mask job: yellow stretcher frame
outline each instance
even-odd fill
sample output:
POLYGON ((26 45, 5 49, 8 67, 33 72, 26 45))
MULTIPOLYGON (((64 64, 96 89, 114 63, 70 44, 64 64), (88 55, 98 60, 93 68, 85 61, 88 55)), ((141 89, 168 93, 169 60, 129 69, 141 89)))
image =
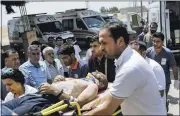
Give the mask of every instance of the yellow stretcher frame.
MULTIPOLYGON (((66 100, 63 100, 59 102, 41 111, 33 114, 35 115, 39 115, 46 116, 56 112, 59 111, 63 110, 69 107, 70 104, 71 107, 75 107, 75 105, 77 110, 78 116, 81 116, 81 112, 80 105, 76 102, 69 102, 69 104, 68 104, 64 101, 66 100)), ((122 110, 120 110, 116 111, 113 115, 114 116, 118 115, 121 111, 122 110)))

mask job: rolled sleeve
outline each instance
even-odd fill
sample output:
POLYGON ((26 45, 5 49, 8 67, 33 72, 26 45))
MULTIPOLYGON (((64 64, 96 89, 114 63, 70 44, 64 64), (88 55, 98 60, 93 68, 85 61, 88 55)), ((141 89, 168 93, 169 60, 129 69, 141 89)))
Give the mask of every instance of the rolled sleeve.
POLYGON ((127 68, 125 68, 118 72, 115 73, 117 73, 111 89, 111 94, 113 97, 122 99, 123 98, 127 98, 131 96, 131 95, 138 87, 141 81, 140 79, 140 75, 139 75, 137 70, 135 69, 137 68, 129 67, 127 68))

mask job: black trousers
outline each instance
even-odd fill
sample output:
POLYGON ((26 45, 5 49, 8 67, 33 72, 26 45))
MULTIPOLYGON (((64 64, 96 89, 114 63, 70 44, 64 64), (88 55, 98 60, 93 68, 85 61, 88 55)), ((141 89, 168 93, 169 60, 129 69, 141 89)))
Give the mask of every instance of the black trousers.
POLYGON ((169 108, 168 107, 169 103, 168 102, 167 96, 170 88, 170 84, 166 84, 166 108, 168 113, 169 108))

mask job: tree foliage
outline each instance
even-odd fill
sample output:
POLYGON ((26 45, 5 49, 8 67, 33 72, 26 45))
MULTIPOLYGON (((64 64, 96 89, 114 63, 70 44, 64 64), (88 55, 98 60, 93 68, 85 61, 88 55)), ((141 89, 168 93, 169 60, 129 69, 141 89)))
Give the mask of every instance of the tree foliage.
POLYGON ((121 11, 116 7, 114 6, 109 8, 105 8, 104 6, 100 8, 100 12, 103 13, 119 13, 121 11))

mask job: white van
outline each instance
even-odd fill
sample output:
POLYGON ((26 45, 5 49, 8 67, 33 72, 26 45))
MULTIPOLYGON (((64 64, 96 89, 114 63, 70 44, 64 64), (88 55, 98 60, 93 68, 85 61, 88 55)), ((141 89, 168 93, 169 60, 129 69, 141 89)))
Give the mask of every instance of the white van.
POLYGON ((64 31, 62 24, 53 17, 55 16, 50 15, 46 15, 46 13, 40 13, 42 14, 37 14, 25 15, 28 17, 28 21, 30 28, 29 26, 29 30, 26 30, 28 27, 23 18, 21 17, 15 17, 12 19, 8 21, 8 34, 11 46, 15 44, 15 43, 19 45, 22 49, 22 44, 23 42, 22 37, 24 32, 28 31, 35 30, 37 39, 38 40, 42 43, 48 43, 48 39, 53 37, 54 39, 58 37, 60 37, 63 39, 72 38, 74 37, 73 33, 72 33, 68 31, 64 31))
POLYGON ((65 30, 69 30, 69 31, 73 32, 74 36, 76 37, 77 43, 78 44, 82 47, 86 47, 86 49, 89 45, 89 42, 88 37, 91 36, 96 35, 99 31, 100 28, 105 22, 100 15, 100 14, 94 11, 85 9, 73 9, 71 10, 67 10, 64 12, 58 12, 54 15, 56 19, 60 21, 62 24, 65 30))

